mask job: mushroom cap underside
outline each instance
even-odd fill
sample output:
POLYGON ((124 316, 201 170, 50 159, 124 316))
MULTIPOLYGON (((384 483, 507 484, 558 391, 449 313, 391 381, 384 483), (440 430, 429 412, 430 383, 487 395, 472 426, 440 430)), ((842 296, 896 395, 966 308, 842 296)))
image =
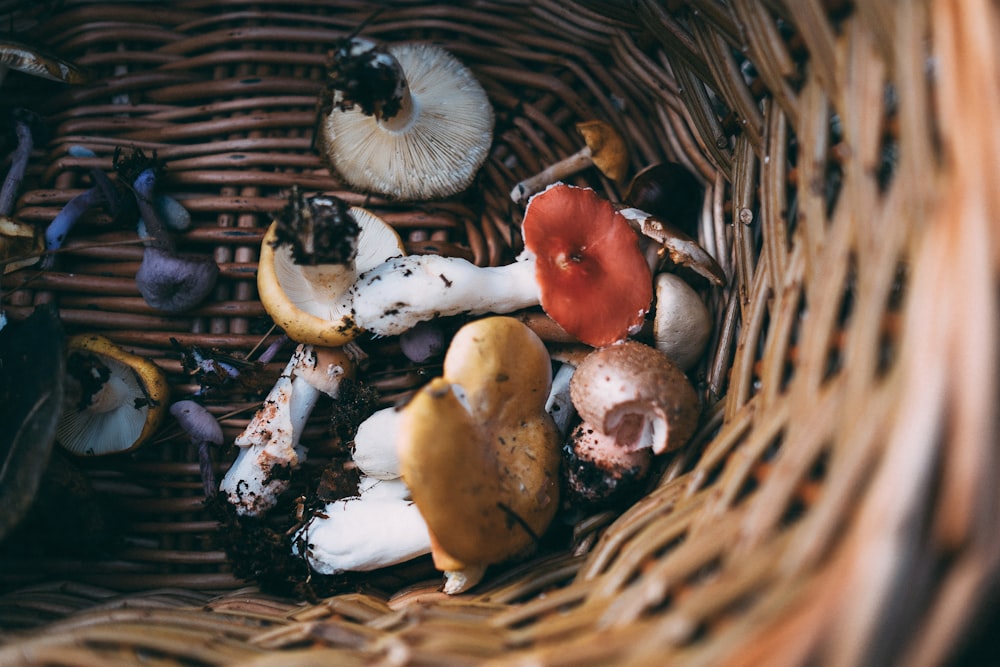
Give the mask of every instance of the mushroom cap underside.
POLYGON ((399 62, 406 76, 412 98, 411 110, 415 116, 403 129, 387 129, 373 116, 367 115, 357 108, 343 110, 335 108, 322 120, 319 130, 322 150, 334 171, 354 188, 402 200, 422 200, 446 197, 465 189, 472 181, 488 154, 492 141, 494 113, 487 95, 472 73, 453 55, 436 45, 424 43, 404 43, 389 46, 388 50, 399 62))
POLYGON ((393 257, 405 254, 402 240, 392 227, 363 208, 353 206, 350 210, 360 228, 354 265, 340 264, 305 266, 294 263, 291 249, 285 245, 274 248, 277 223, 272 223, 265 234, 261 246, 257 280, 259 297, 265 309, 277 325, 295 342, 327 347, 339 346, 352 340, 361 332, 352 318, 350 297, 346 293, 359 274, 393 257))
POLYGON ((83 335, 73 336, 68 343, 67 369, 71 388, 75 384, 80 393, 79 400, 64 409, 57 428, 57 441, 66 449, 78 455, 103 455, 130 451, 141 445, 156 431, 166 413, 169 388, 164 374, 153 362, 128 352, 101 335, 83 335))

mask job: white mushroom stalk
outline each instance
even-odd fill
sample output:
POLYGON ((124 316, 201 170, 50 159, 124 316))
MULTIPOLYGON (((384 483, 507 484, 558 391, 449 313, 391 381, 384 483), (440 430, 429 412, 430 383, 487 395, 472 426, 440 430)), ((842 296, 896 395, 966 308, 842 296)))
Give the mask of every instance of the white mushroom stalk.
POLYGON ((464 314, 507 313, 540 304, 540 293, 535 275, 536 267, 533 255, 523 251, 513 263, 498 267, 480 267, 464 259, 434 255, 409 256, 391 259, 362 274, 351 290, 355 322, 360 328, 381 336, 397 335, 411 328, 418 322, 431 320, 437 317, 464 314))
POLYGON ((400 412, 394 408, 385 408, 374 413, 360 424, 356 432, 353 460, 362 474, 357 495, 327 503, 322 512, 317 513, 297 532, 292 541, 292 554, 304 557, 312 570, 322 574, 335 574, 347 571, 368 571, 400 563, 429 553, 431 548, 430 536, 424 519, 410 498, 409 490, 401 478, 396 444, 400 412))
POLYGON ((235 461, 221 482, 220 490, 241 515, 259 516, 274 506, 280 493, 287 488, 289 473, 305 459, 306 451, 299 441, 309 417, 322 392, 335 398, 339 391, 340 382, 348 371, 344 358, 324 359, 327 355, 319 352, 310 345, 299 345, 261 407, 243 432, 234 442, 241 449, 235 461))

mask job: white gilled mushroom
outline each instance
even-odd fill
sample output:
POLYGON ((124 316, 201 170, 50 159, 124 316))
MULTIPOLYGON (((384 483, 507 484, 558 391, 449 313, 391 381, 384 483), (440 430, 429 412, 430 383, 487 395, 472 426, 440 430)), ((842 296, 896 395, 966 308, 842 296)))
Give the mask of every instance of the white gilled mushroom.
POLYGON ((577 123, 576 128, 587 144, 575 153, 547 167, 537 174, 520 182, 512 189, 510 196, 514 203, 521 204, 525 202, 533 195, 553 183, 564 180, 569 176, 592 166, 596 167, 615 183, 620 184, 624 181, 628 166, 628 154, 624 139, 609 123, 599 120, 577 123))
POLYGON ((355 188, 403 200, 429 199, 448 196, 467 188, 486 157, 492 142, 494 115, 487 95, 472 73, 447 51, 433 44, 405 43, 382 47, 369 39, 353 38, 338 45, 331 60, 328 86, 332 108, 318 129, 320 148, 334 170, 355 188))
POLYGON ((568 488, 575 497, 584 502, 605 502, 628 491, 628 485, 643 478, 648 470, 652 455, 679 448, 688 441, 696 427, 700 411, 700 402, 694 389, 683 372, 662 352, 636 341, 626 341, 621 344, 593 351, 579 364, 570 382, 571 400, 583 422, 573 432, 572 445, 563 466, 568 488))
POLYGON ((338 349, 318 348, 300 344, 261 407, 235 443, 240 449, 236 459, 221 482, 220 489, 239 514, 257 516, 272 508, 279 494, 288 487, 288 473, 304 459, 306 452, 299 442, 307 420, 321 393, 336 398, 342 379, 353 375, 353 365, 345 353, 338 349))
POLYGON ((404 562, 430 552, 431 543, 426 524, 417 508, 409 498, 409 491, 401 479, 378 479, 374 477, 362 477, 358 495, 328 503, 321 514, 314 515, 294 536, 292 542, 292 554, 303 556, 312 570, 321 574, 335 574, 347 571, 368 571, 404 562))
POLYGON ((656 348, 665 354, 684 371, 690 370, 702 356, 712 330, 713 322, 707 307, 696 291, 683 279, 671 273, 661 273, 656 277, 655 284, 656 303, 654 311, 653 334, 656 348))
POLYGON ((57 442, 74 454, 89 456, 114 454, 133 450, 153 435, 166 413, 169 388, 164 374, 153 362, 128 352, 101 335, 77 335, 68 341, 67 374, 67 394, 73 398, 73 403, 64 409, 57 427, 57 442))
POLYGON ((261 244, 257 283, 261 303, 277 325, 295 342, 331 347, 348 343, 361 333, 354 321, 348 290, 360 273, 404 253, 402 241, 393 228, 376 216, 361 207, 348 207, 339 199, 323 196, 305 197, 294 187, 288 205, 270 226, 261 244))
POLYGON ((429 255, 394 259, 361 275, 351 290, 357 326, 380 335, 396 335, 423 321, 443 315, 496 313, 502 314, 540 304, 548 315, 579 341, 595 346, 610 345, 639 330, 652 301, 652 276, 638 236, 625 218, 617 214, 614 205, 591 190, 559 183, 532 197, 524 214, 523 231, 526 249, 514 263, 499 267, 478 267, 465 260, 429 255))

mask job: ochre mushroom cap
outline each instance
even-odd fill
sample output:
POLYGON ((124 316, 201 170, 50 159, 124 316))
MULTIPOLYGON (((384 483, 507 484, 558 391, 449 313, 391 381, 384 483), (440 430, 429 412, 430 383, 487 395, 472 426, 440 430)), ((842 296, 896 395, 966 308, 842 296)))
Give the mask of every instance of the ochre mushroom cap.
POLYGON ((344 109, 335 106, 319 127, 321 149, 335 172, 356 189, 402 200, 424 200, 450 196, 468 187, 487 156, 493 140, 494 113, 486 93, 470 71, 450 53, 436 45, 424 43, 404 43, 387 46, 387 52, 398 61, 409 89, 400 112, 388 120, 365 114, 358 106, 344 109))
POLYGON ((498 563, 525 551, 547 528, 557 510, 560 437, 552 419, 544 410, 552 370, 543 342, 524 325, 513 318, 497 316, 478 320, 464 326, 455 336, 445 358, 443 375, 422 388, 402 411, 398 444, 402 475, 432 534, 432 554, 439 570, 456 570, 498 563))
POLYGON ((579 123, 575 126, 590 150, 592 163, 606 176, 617 184, 623 184, 628 171, 628 152, 624 139, 608 122, 600 120, 592 120, 579 123))
POLYGON ((662 352, 636 341, 626 341, 620 344, 594 351, 582 361, 571 378, 570 389, 572 402, 582 420, 606 434, 616 436, 618 444, 628 449, 651 447, 654 454, 676 449, 686 443, 696 428, 700 411, 700 402, 696 392, 684 373, 662 352))
POLYGON ((81 394, 78 401, 64 410, 57 428, 57 439, 64 448, 78 455, 102 455, 131 451, 147 440, 158 428, 167 411, 169 388, 164 374, 156 364, 121 348, 103 335, 76 335, 68 341, 68 376, 75 379, 81 394))
POLYGON ((637 234, 610 201, 604 199, 591 189, 557 183, 530 198, 524 217, 523 234, 526 248, 534 254, 542 307, 548 315, 579 341, 597 347, 609 345, 622 340, 642 326, 653 297, 652 276, 637 234))
POLYGON ((294 263, 291 249, 286 244, 275 248, 277 221, 269 227, 261 244, 257 278, 259 297, 265 309, 279 327, 295 342, 325 347, 339 346, 354 339, 360 332, 351 314, 351 300, 346 293, 360 273, 404 252, 402 240, 392 227, 363 208, 351 207, 350 212, 360 227, 356 257, 353 264, 331 264, 305 267, 294 263))

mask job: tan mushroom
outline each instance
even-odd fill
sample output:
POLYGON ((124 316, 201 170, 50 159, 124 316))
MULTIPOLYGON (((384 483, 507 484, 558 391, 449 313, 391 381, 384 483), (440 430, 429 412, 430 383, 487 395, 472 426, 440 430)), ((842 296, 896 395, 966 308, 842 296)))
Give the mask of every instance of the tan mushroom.
POLYGON ((596 167, 606 176, 618 185, 624 181, 628 167, 628 152, 623 138, 609 123, 599 120, 577 123, 576 128, 585 141, 585 146, 575 153, 550 165, 540 172, 518 183, 511 191, 510 197, 517 204, 523 204, 533 195, 553 183, 564 180, 569 176, 592 166, 596 167))
POLYGON ((398 444, 402 475, 429 527, 435 566, 454 575, 448 593, 470 586, 463 576, 474 582, 486 567, 525 553, 547 529, 558 507, 559 433, 545 406, 551 380, 550 360, 542 340, 515 318, 496 316, 471 322, 457 332, 444 359, 443 377, 434 379, 414 396, 401 415, 398 444))
POLYGON ((684 371, 690 370, 703 355, 713 327, 712 318, 702 298, 686 281, 674 274, 662 273, 655 278, 655 293, 656 297, 653 321, 653 335, 656 348, 665 354, 684 371))
POLYGON ((68 342, 67 373, 67 393, 72 402, 63 410, 57 429, 57 440, 64 448, 77 455, 92 456, 120 453, 133 450, 150 438, 159 426, 166 414, 169 389, 164 373, 152 362, 125 350, 104 336, 83 334, 72 337, 68 342))

